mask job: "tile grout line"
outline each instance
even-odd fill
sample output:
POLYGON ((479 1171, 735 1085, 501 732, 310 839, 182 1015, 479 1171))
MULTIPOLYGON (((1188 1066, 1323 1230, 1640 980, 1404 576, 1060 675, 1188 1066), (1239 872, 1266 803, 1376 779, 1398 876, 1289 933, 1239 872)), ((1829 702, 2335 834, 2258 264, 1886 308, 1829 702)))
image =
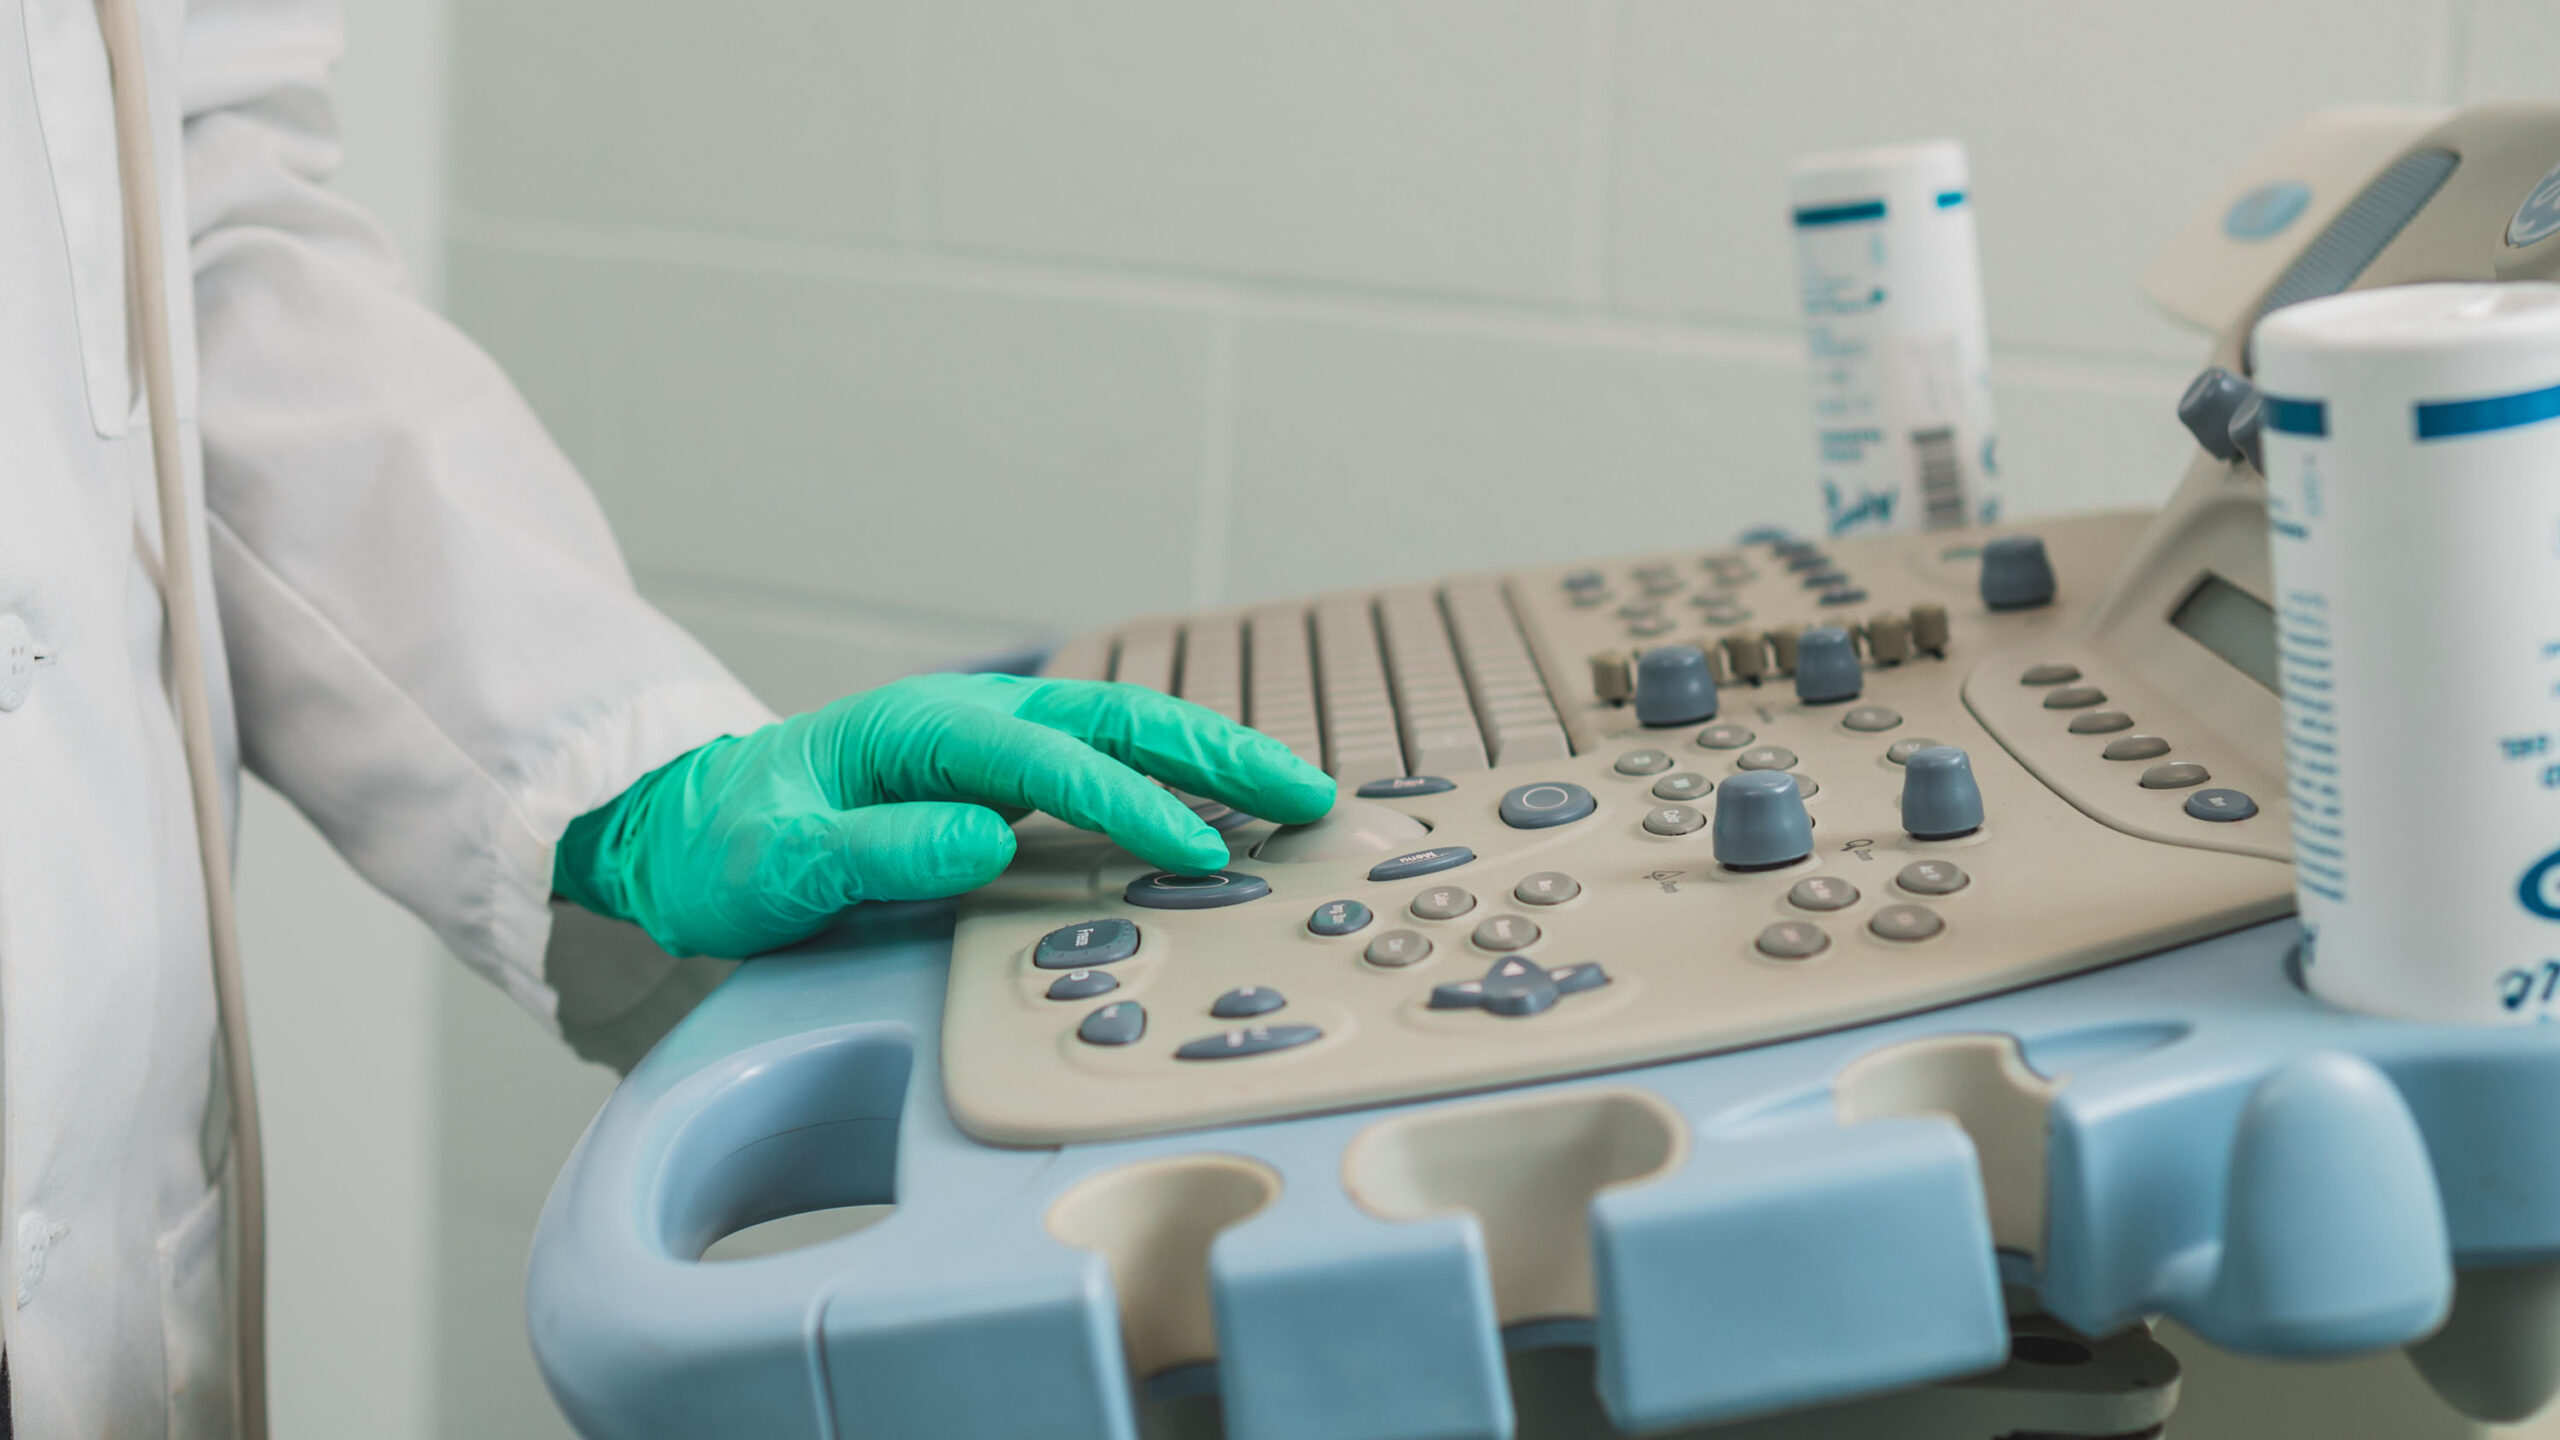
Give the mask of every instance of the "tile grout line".
POLYGON ((1018 617, 889 605, 859 597, 829 595, 718 576, 710 576, 661 565, 634 564, 635 582, 652 604, 718 612, 728 618, 771 628, 826 631, 872 637, 931 637, 963 644, 985 644, 989 639, 1037 631, 1039 624, 1018 617))
POLYGON ((1230 537, 1229 519, 1232 495, 1237 379, 1237 318, 1231 310, 1216 310, 1210 317, 1203 392, 1202 448, 1198 495, 1199 505, 1193 567, 1193 606, 1208 607, 1221 603, 1226 588, 1230 537))
POLYGON ((1619 54, 1624 23, 1620 0, 1591 0, 1583 77, 1583 112, 1580 119, 1569 291, 1584 306, 1604 307, 1609 295, 1608 244, 1611 232, 1609 209, 1615 186, 1615 148, 1619 54))
MULTIPOLYGON (((493 217, 465 212, 452 218, 448 244, 567 259, 635 261, 1095 303, 1111 303, 1230 315, 1233 322, 1322 320, 1458 336, 1611 347, 1624 351, 1695 355, 1793 367, 1802 364, 1801 334, 1793 325, 1742 320, 1705 320, 1598 307, 1579 311, 1482 297, 1403 295, 1228 277, 1219 279, 1098 271, 933 250, 899 251, 760 241, 674 230, 493 217)), ((1999 379, 2078 374, 2069 383, 2154 382, 2191 373, 2191 360, 2127 352, 2049 350, 1994 344, 1999 379)))

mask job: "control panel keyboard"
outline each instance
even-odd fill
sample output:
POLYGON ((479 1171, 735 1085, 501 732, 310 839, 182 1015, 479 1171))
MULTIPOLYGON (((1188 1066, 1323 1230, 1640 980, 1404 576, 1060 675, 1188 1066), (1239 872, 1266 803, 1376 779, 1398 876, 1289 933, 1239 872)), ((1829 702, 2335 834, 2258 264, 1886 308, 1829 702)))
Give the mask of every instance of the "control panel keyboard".
POLYGON ((1101 839, 1034 816, 1008 875, 963 903, 945 1014, 945 1087, 954 1116, 982 1140, 1032 1144, 1143 1134, 1480 1088, 1746 1046, 1949 1003, 2127 958, 2282 914, 2292 903, 2281 780, 2213 729, 2214 706, 2160 688, 2083 623, 2151 519, 2122 513, 2049 522, 2027 535, 1934 534, 1824 544, 1764 533, 1739 546, 1482 576, 1131 624, 1069 643, 1048 673, 1121 680, 1179 695, 1271 734, 1342 781, 1343 798, 1322 822, 1283 828, 1201 801, 1234 857, 1212 876, 1159 873, 1101 839))

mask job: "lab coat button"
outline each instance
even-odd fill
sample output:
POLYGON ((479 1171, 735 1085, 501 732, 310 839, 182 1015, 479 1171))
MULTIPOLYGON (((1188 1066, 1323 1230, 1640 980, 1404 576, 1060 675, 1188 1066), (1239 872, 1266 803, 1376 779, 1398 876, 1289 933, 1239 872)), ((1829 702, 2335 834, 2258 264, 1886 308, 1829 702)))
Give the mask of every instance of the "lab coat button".
POLYGON ((0 614, 0 712, 14 712, 26 702, 33 684, 34 672, 42 657, 24 620, 15 614, 0 614))

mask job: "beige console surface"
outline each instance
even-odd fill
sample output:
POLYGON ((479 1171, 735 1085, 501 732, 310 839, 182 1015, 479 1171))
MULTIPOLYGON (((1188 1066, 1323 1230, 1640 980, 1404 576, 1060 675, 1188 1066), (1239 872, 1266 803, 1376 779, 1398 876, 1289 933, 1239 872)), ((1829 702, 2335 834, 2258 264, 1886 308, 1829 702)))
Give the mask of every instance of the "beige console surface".
POLYGON ((2091 636, 2096 601, 2154 517, 2114 513, 2035 525, 2060 581, 2050 604, 1995 613, 1976 593, 1984 531, 1819 544, 1810 570, 1769 544, 1659 554, 1130 626, 1068 647, 1057 669, 1099 678, 1143 679, 1247 719, 1255 695, 1288 714, 1299 685, 1314 692, 1317 735, 1281 730, 1338 772, 1346 808, 1373 823, 1337 858, 1283 860, 1266 823, 1232 829, 1233 875, 1269 893, 1214 909, 1151 909, 1123 898, 1149 867, 1102 841, 1035 818, 1009 875, 963 906, 946 1013, 946 1087, 954 1116, 983 1140, 1034 1144, 1140 1134, 1486 1087, 1749 1045, 1975 997, 2148 952, 2279 914, 2291 905, 2283 787, 2264 750, 2217 735, 2215 693, 2254 684, 2227 664, 2178 695, 2157 680, 2157 652, 2190 643, 2157 614, 2131 635, 2091 636), (1597 693, 1590 656, 1677 641, 1712 647, 1723 675, 1713 720, 1651 729, 1597 693), (1753 767, 1796 774, 1813 827, 1814 853, 1773 870, 1739 871, 1716 862, 1710 824, 1721 789, 1753 767), (1961 839, 1920 840, 1902 829, 1900 744, 1918 739, 1965 749, 1983 795, 1985 823, 1961 839), (1862 692, 1850 701, 1804 704, 1769 630, 1838 623, 1858 636, 1862 692), (1527 1014, 1433 1000, 1444 986, 1495 979, 1515 959, 1538 966, 1559 992, 1527 1014), (1502 798, 1520 786, 1581 787, 1595 802, 1587 817, 1538 829, 1507 823, 1502 798), (2258 813, 2238 821, 2195 819, 2184 806, 2206 781, 2146 788, 2145 772, 2201 764, 2212 788, 2251 796, 2258 813), (1044 935, 1122 936, 1133 925, 1134 952, 1080 969, 1034 955, 1044 935), (1371 879, 1378 861, 1459 846, 1474 858, 1404 879, 1371 879), (1942 651, 1901 653, 1896 632, 1929 606, 1947 612, 1942 651), (1445 778, 1449 788, 1356 802, 1355 787, 1411 771, 1445 778), (1358 691, 1382 678, 1398 725, 1371 724, 1358 691), (2160 754, 2109 761, 2110 744, 2156 736, 2160 754), (1525 662, 1548 711, 1513 686, 1525 662))

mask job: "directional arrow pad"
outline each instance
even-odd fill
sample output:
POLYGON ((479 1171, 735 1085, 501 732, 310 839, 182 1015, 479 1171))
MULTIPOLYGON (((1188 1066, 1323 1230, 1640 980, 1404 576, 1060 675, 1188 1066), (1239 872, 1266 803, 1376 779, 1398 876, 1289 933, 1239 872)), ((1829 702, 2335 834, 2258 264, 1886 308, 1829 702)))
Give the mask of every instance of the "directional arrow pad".
POLYGON ((1561 996, 1609 984, 1609 977, 1597 962, 1583 962, 1550 971, 1524 956, 1509 956, 1495 962, 1482 978, 1436 985, 1427 1004, 1437 1010, 1480 1008, 1496 1015, 1515 1018, 1539 1014, 1553 1007, 1561 996))

